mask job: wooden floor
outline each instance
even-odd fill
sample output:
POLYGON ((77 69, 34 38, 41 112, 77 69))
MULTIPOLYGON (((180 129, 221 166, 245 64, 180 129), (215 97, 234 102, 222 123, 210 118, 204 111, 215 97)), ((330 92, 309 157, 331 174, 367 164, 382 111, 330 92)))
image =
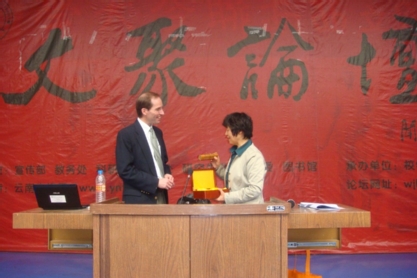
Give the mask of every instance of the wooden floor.
MULTIPOLYGON (((385 254, 323 255, 311 255, 311 273, 322 276, 324 278, 354 278, 413 278, 417 277, 417 253, 385 254)), ((92 262, 92 254, 43 253, 0 252, 0 277, 15 278, 56 278, 73 277, 82 278, 86 277, 91 278, 93 275, 92 262)), ((289 255, 289 269, 293 269, 296 262, 297 271, 304 271, 305 255, 289 255)))

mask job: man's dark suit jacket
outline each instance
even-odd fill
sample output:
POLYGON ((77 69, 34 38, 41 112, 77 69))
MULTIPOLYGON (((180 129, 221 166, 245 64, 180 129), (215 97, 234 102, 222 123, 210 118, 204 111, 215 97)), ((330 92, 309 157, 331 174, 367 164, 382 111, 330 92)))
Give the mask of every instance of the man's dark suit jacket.
MULTIPOLYGON (((123 181, 123 201, 126 203, 141 204, 156 204, 156 194, 158 182, 157 174, 150 147, 143 130, 137 119, 134 123, 124 128, 118 132, 116 146, 116 162, 118 174, 123 181)), ((168 158, 166 147, 163 138, 163 134, 161 130, 155 126, 153 127, 161 149, 161 156, 165 174, 171 174, 170 168, 167 164, 168 158)), ((168 200, 167 190, 163 189, 166 199, 168 200)))

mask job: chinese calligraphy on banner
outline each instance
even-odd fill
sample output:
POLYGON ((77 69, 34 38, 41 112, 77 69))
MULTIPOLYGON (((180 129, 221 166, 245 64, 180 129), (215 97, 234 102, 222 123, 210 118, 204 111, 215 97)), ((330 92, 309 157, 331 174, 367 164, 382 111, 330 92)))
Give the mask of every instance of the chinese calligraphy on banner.
MULTIPOLYGON (((2 231, 0 250, 46 250, 46 231, 12 230, 12 213, 37 207, 32 188, 33 183, 77 183, 83 203, 94 202, 94 178, 98 169, 104 170, 108 186, 107 197, 121 197, 123 186, 115 167, 115 144, 117 131, 136 120, 134 101, 141 92, 151 90, 161 94, 166 114, 160 124, 168 148, 169 160, 177 186, 170 193, 170 201, 173 205, 181 195, 189 168, 198 169, 210 168, 210 164, 197 160, 198 154, 218 152, 224 164, 229 157, 229 149, 221 123, 225 115, 232 112, 247 112, 254 121, 254 142, 266 158, 268 167, 264 192, 265 200, 274 197, 296 201, 339 203, 371 211, 372 228, 344 230, 341 252, 411 252, 417 249, 417 219, 413 212, 417 210, 417 137, 416 133, 417 91, 416 55, 417 5, 411 0, 367 1, 248 1, 169 1, 58 1, 0 1, 0 115, 0 199, 2 231)), ((189 185, 185 194, 192 193, 189 185)))

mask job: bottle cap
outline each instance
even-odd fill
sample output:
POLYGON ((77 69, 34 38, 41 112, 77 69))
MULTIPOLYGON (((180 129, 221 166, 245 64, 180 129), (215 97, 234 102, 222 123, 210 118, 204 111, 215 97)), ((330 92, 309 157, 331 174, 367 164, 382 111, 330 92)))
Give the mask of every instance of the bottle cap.
POLYGON ((98 170, 98 174, 101 175, 103 174, 103 170, 98 170))

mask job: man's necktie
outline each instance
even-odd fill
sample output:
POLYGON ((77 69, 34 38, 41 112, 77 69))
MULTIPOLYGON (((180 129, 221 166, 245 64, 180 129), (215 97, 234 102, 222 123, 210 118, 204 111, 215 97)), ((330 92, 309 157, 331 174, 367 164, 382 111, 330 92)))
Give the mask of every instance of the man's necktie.
MULTIPOLYGON (((163 178, 164 174, 164 171, 162 161, 157 139, 153 128, 151 128, 150 131, 151 144, 153 149, 154 158, 156 162, 162 176, 163 178)), ((167 204, 167 200, 166 199, 164 190, 157 188, 157 193, 156 191, 157 199, 157 203, 160 204, 167 204)))
POLYGON ((153 128, 150 129, 150 134, 151 142, 153 150, 154 158, 156 162, 162 176, 164 176, 164 171, 161 156, 159 148, 157 139, 153 128))

